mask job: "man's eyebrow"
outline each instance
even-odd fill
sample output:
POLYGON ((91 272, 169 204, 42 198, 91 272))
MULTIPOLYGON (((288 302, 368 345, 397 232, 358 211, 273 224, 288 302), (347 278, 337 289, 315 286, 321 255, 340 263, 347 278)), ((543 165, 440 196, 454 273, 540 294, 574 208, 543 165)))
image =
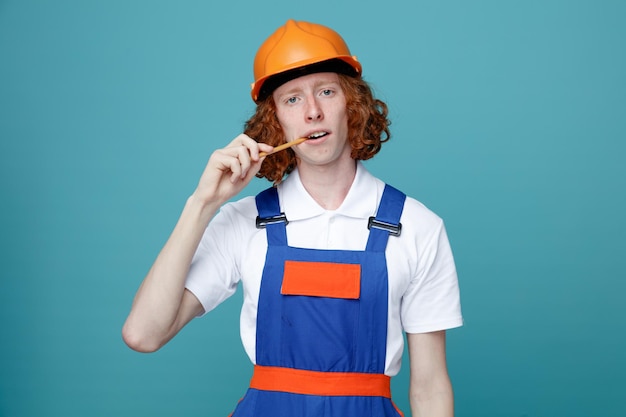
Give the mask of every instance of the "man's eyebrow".
POLYGON ((282 97, 286 95, 291 95, 302 90, 302 89, 298 87, 294 87, 290 89, 283 92, 284 93, 279 94, 279 97, 282 97))
POLYGON ((319 87, 325 85, 339 86, 340 85, 338 81, 333 79, 322 79, 320 80, 314 84, 314 87, 319 87))

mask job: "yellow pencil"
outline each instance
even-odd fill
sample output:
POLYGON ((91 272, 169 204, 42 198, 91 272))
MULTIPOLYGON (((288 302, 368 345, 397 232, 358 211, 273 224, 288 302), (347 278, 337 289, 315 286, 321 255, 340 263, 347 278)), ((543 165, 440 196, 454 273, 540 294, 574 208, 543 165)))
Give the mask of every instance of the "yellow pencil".
POLYGON ((290 142, 277 146, 270 152, 269 153, 263 152, 260 153, 259 156, 262 157, 278 152, 291 147, 299 144, 307 140, 307 138, 302 137, 290 142))

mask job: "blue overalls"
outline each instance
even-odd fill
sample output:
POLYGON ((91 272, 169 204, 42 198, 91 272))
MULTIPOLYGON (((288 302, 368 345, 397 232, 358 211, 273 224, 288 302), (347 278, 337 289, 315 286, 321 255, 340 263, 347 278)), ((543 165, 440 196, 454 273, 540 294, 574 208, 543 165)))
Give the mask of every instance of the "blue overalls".
POLYGON ((406 195, 386 184, 377 213, 369 222, 370 233, 365 251, 341 250, 318 250, 288 246, 286 230, 287 219, 280 209, 277 191, 272 187, 257 195, 256 202, 259 214, 257 226, 266 228, 268 247, 259 296, 256 343, 256 363, 249 389, 231 417, 306 417, 310 416, 397 417, 403 415, 391 401, 390 378, 384 374, 386 353, 388 308, 388 285, 385 249, 390 234, 399 234, 401 226, 399 222, 406 195))

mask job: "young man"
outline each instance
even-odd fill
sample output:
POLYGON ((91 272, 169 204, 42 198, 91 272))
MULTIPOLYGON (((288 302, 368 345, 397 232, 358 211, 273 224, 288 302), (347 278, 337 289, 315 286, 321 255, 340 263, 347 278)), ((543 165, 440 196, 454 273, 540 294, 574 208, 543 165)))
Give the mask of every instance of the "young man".
POLYGON ((445 330, 462 325, 456 270, 442 220, 420 203, 372 176, 359 161, 373 157, 389 136, 386 104, 372 96, 370 88, 361 78, 361 66, 338 33, 321 25, 290 20, 266 40, 257 53, 252 97, 258 105, 255 115, 246 123, 246 130, 227 146, 213 153, 194 193, 189 198, 175 228, 138 291, 123 330, 124 341, 135 350, 149 352, 159 349, 193 318, 209 311, 233 293, 241 280, 244 292, 240 331, 244 347, 255 367, 249 390, 234 412, 233 417, 296 416, 401 416, 391 400, 389 379, 399 371, 406 332, 410 359, 410 397, 412 416, 453 416, 453 394, 446 366, 445 330), (256 175, 271 180, 274 186, 254 197, 227 204, 256 175), (277 145, 304 137, 308 139, 299 145, 267 156, 277 145))

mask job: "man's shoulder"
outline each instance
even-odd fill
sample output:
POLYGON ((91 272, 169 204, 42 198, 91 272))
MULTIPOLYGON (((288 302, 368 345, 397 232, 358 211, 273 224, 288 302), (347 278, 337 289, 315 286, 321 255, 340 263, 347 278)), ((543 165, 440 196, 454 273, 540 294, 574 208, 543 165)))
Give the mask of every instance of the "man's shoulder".
POLYGON ((402 222, 409 222, 418 225, 420 229, 427 227, 439 227, 443 222, 442 218, 421 201, 409 194, 404 190, 392 184, 386 184, 395 188, 407 196, 405 201, 401 219, 402 222))
POLYGON ((247 219, 252 219, 256 218, 257 214, 257 209, 256 205, 255 196, 246 196, 237 200, 229 202, 223 205, 220 210, 221 214, 229 217, 234 219, 238 218, 247 219))

